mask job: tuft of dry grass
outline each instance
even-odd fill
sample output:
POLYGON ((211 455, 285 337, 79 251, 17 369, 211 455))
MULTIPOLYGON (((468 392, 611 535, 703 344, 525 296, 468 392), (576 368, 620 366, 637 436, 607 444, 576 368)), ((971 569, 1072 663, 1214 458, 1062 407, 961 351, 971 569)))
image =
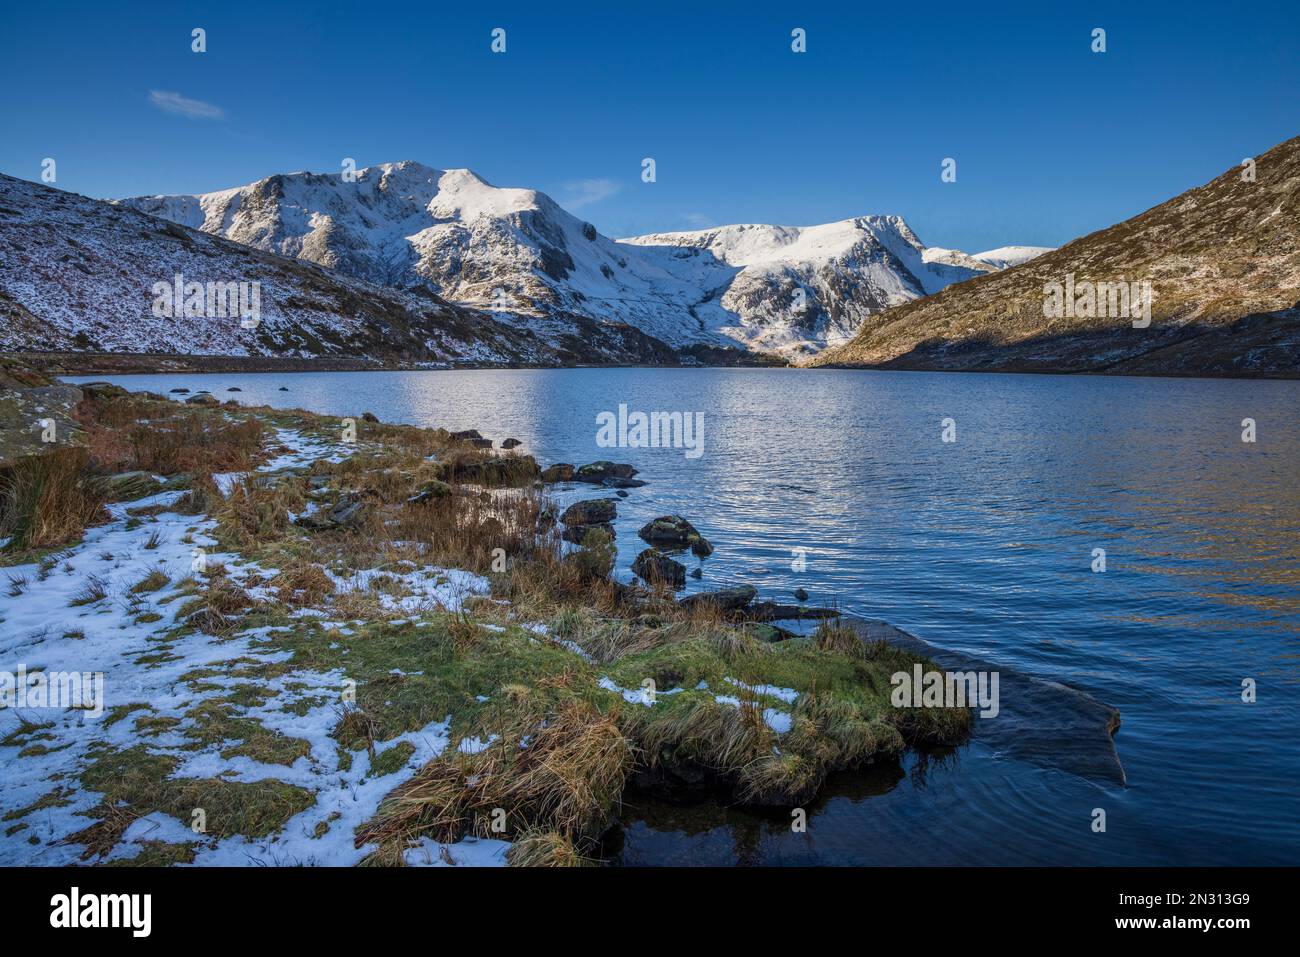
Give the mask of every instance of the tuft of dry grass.
POLYGON ((844 655, 865 660, 868 656, 868 648, 853 628, 836 619, 827 619, 820 624, 812 636, 813 646, 824 652, 844 655))
POLYGON ((485 836, 503 836, 493 829, 496 808, 506 810, 505 835, 552 832, 572 843, 593 839, 606 824, 609 812, 621 794, 634 754, 632 743, 622 734, 614 717, 581 700, 568 701, 544 722, 527 707, 527 699, 520 701, 520 724, 475 755, 452 751, 434 759, 385 799, 374 819, 356 834, 357 847, 370 842, 400 847, 426 832, 440 841, 458 840, 469 832, 485 836), (526 734, 528 747, 519 746, 526 734))
POLYGON ((229 636, 238 628, 239 620, 255 602, 225 574, 215 574, 210 568, 207 586, 181 608, 180 615, 188 625, 206 634, 221 637, 229 636))
POLYGON ((202 515, 213 512, 223 499, 210 471, 198 472, 190 478, 188 491, 177 500, 175 510, 181 514, 202 515))
POLYGON ((77 541, 89 526, 106 519, 104 490, 90 468, 88 451, 80 448, 64 448, 19 459, 0 470, 0 537, 9 536, 8 550, 55 547, 77 541))
POLYGON ((516 837, 506 855, 507 864, 517 867, 573 867, 588 866, 594 862, 583 857, 574 843, 562 834, 551 831, 529 831, 516 837))
POLYGON ((320 566, 309 562, 299 561, 284 568, 270 581, 270 585, 276 589, 279 600, 284 604, 294 608, 313 607, 320 607, 335 590, 334 582, 320 566))

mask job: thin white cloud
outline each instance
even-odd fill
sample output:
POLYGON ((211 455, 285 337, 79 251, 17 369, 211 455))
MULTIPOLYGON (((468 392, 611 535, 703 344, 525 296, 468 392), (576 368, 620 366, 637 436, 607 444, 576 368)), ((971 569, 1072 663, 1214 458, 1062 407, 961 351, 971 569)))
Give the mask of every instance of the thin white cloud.
POLYGON ((160 110, 193 119, 221 119, 224 115, 224 110, 215 105, 186 97, 178 93, 154 90, 149 93, 149 102, 160 110))
POLYGON ((691 226, 698 229, 702 229, 713 225, 714 220, 710 217, 702 213, 696 212, 692 212, 683 214, 683 219, 691 226))
POLYGON ((562 184, 567 194, 561 204, 571 210, 581 208, 601 201, 617 193, 621 188, 619 184, 612 180, 606 179, 585 179, 562 184))

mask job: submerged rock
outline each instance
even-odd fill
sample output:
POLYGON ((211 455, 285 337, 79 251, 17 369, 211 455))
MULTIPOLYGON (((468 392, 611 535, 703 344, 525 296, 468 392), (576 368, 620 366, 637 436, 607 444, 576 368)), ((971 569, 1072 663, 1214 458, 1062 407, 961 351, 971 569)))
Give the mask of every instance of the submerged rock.
POLYGON ((713 547, 694 527, 689 521, 678 515, 666 515, 654 519, 641 528, 638 533, 643 540, 656 547, 672 550, 690 548, 693 553, 700 557, 706 557, 713 553, 713 547))
POLYGON ((188 388, 182 387, 177 387, 168 391, 172 394, 184 394, 190 391, 188 388))
POLYGON ((612 477, 604 480, 600 483, 603 487, 621 489, 644 487, 648 483, 642 480, 631 478, 612 477))
POLYGON ((227 391, 230 392, 242 392, 242 389, 239 387, 229 387, 227 391))
POLYGON ((793 594, 797 601, 804 602, 808 600, 809 594, 806 590, 801 587, 800 588, 796 588, 793 594))
POLYGON ((682 608, 691 609, 706 606, 713 606, 724 612, 736 611, 750 604, 756 596, 756 588, 747 585, 709 592, 704 592, 682 598, 677 602, 682 608))
POLYGON ((685 587, 686 569, 682 564, 652 548, 647 548, 638 555, 632 565, 632 572, 651 585, 662 583, 671 586, 675 591, 685 587))
POLYGON ((744 609, 744 616, 746 620, 765 622, 784 620, 797 620, 808 619, 815 620, 837 618, 841 614, 838 610, 813 606, 784 604, 767 601, 755 603, 744 609))

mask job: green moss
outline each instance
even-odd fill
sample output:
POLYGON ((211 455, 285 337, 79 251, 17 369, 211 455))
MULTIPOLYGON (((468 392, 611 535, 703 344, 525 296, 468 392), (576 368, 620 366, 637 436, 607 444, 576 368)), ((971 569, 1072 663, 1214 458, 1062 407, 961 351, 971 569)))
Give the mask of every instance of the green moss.
POLYGON ((185 714, 194 724, 183 733, 194 742, 193 747, 201 748, 217 745, 228 745, 220 751, 221 758, 244 756, 262 763, 291 765, 299 758, 311 755, 311 744, 303 739, 290 737, 266 728, 255 718, 237 716, 234 703, 226 699, 216 698, 203 701, 185 714))
POLYGON ((123 867, 166 867, 175 865, 192 863, 195 858, 195 851, 191 846, 160 841, 142 841, 141 851, 134 857, 109 861, 106 866, 123 867))
POLYGON ((369 774, 373 777, 379 777, 394 773, 404 768, 415 751, 415 747, 408 742, 403 741, 378 754, 372 764, 369 774))
POLYGON ((104 794, 104 802, 88 814, 99 817, 109 808, 125 808, 135 817, 158 811, 174 817, 189 827, 194 809, 203 809, 206 817, 206 833, 217 839, 240 833, 251 838, 265 837, 280 830, 289 819, 314 804, 313 795, 305 789, 272 779, 253 782, 231 782, 216 778, 172 778, 178 764, 177 758, 152 753, 140 746, 122 750, 100 749, 80 778, 83 788, 104 794))

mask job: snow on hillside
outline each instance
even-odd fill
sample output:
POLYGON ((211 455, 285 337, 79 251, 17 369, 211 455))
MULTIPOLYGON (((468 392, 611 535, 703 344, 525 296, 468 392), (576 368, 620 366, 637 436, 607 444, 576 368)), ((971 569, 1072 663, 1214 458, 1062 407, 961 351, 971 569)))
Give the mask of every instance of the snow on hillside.
POLYGON ((972 258, 989 265, 999 270, 1020 265, 1048 252, 1052 252, 1055 247, 1019 246, 1005 246, 979 253, 973 254, 972 258))
POLYGON ((285 256, 307 260, 354 277, 403 289, 421 286, 453 302, 491 310, 501 320, 534 329, 580 317, 602 325, 625 323, 676 348, 700 342, 790 353, 811 352, 849 338, 868 315, 989 270, 988 264, 927 261, 924 247, 901 218, 872 216, 812 227, 740 225, 693 232, 655 234, 615 241, 566 211, 539 190, 494 187, 468 169, 439 170, 409 161, 359 169, 353 182, 338 174, 296 173, 272 176, 247 186, 199 195, 138 197, 120 202, 139 210, 285 256))
MULTIPOLYGON (((235 190, 200 198, 174 197, 154 205, 165 218, 6 176, 0 176, 0 351, 78 351, 236 356, 318 357, 410 363, 497 364, 652 361, 669 350, 663 344, 622 328, 571 322, 503 323, 491 314, 449 304, 425 288, 395 288, 206 234, 187 224, 234 223, 239 207, 250 212, 255 204, 235 190), (182 289, 196 283, 202 294, 185 292, 182 308, 159 316, 157 284, 176 286, 177 275, 182 289), (239 298, 215 296, 211 287, 243 285, 250 305, 256 288, 256 317, 225 308, 239 298)), ((388 229, 388 211, 369 209, 370 242, 388 229)))

